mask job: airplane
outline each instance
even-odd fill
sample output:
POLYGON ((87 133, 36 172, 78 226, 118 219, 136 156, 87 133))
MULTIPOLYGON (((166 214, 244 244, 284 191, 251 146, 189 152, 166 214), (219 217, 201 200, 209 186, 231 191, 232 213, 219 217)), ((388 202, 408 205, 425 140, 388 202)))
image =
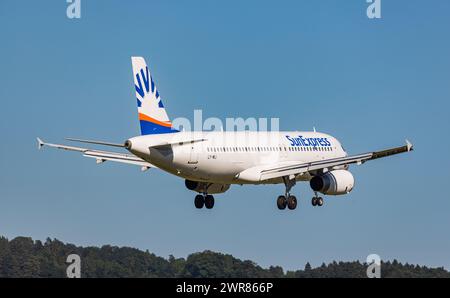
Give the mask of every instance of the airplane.
POLYGON ((38 148, 45 146, 78 152, 87 157, 93 158, 99 163, 110 161, 140 166, 143 171, 153 168, 162 170, 184 179, 186 188, 197 193, 194 199, 195 208, 213 209, 215 201, 213 195, 226 192, 233 185, 260 184, 285 184, 285 193, 277 197, 276 204, 279 210, 294 210, 297 206, 297 198, 290 191, 297 182, 308 182, 314 194, 311 200, 312 206, 322 206, 325 200, 319 195, 345 195, 353 190, 355 182, 354 177, 348 169, 351 164, 361 165, 365 162, 413 150, 413 146, 407 139, 405 145, 384 150, 352 155, 348 154, 337 138, 324 133, 313 131, 180 131, 173 127, 147 65, 143 57, 131 57, 141 135, 129 138, 123 143, 113 143, 101 141, 67 138, 67 140, 88 144, 99 145, 126 149, 128 153, 101 150, 57 144, 47 143, 38 138, 38 148))

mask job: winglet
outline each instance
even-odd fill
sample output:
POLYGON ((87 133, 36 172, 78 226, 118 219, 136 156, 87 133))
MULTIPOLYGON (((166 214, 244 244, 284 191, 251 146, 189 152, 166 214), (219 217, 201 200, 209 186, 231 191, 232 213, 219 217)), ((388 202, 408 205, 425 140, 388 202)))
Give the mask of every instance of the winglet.
POLYGON ((406 139, 405 142, 406 140, 407 151, 412 151, 413 149, 413 144, 406 139))
POLYGON ((38 148, 39 150, 46 144, 38 137, 37 137, 38 144, 38 148))

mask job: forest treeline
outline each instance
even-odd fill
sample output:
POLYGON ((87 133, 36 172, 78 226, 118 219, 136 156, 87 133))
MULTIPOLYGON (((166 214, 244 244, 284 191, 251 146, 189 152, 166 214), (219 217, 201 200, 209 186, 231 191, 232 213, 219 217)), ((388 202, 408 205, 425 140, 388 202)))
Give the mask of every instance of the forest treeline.
MULTIPOLYGON (((344 278, 366 278, 367 265, 358 261, 350 262, 334 262, 314 268, 307 262, 304 269, 285 272, 280 266, 272 266, 268 268, 262 268, 254 262, 247 260, 241 260, 230 255, 209 251, 200 252, 191 254, 185 259, 171 256, 167 259, 159 257, 152 253, 128 247, 119 247, 107 245, 100 247, 81 247, 71 244, 67 244, 55 239, 48 239, 44 242, 26 237, 20 237, 10 240, 4 237, 0 237, 0 277, 66 277, 66 270, 68 265, 66 261, 68 254, 78 254, 81 258, 81 275, 86 278, 93 277, 203 277, 268 278, 272 277, 317 278, 335 277, 344 278)), ((401 263, 395 260, 394 261, 381 263, 381 277, 450 277, 450 273, 443 268, 429 268, 422 266, 401 263)))

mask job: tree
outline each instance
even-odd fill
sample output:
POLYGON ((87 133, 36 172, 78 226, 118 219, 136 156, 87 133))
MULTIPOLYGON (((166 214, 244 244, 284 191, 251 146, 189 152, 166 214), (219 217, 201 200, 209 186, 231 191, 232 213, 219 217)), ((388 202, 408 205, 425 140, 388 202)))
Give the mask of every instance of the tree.
MULTIPOLYGON (((78 247, 72 244, 66 244, 56 239, 47 238, 44 244, 40 241, 34 241, 30 238, 24 237, 18 237, 10 241, 4 237, 0 237, 0 277, 66 277, 66 259, 69 254, 76 253, 82 258, 82 277, 229 277, 242 278, 295 277, 299 278, 310 277, 357 277, 362 278, 366 277, 367 264, 362 264, 358 261, 354 262, 333 262, 327 265, 324 263, 319 267, 313 269, 309 262, 305 264, 304 270, 290 271, 285 273, 280 266, 271 266, 266 270, 250 260, 241 260, 230 255, 209 251, 190 254, 186 259, 169 256, 168 260, 148 252, 129 247, 119 247, 107 245, 100 247, 78 247)), ((436 268, 428 268, 424 266, 404 265, 395 260, 391 262, 382 262, 382 277, 450 277, 450 273, 442 267, 436 268)))

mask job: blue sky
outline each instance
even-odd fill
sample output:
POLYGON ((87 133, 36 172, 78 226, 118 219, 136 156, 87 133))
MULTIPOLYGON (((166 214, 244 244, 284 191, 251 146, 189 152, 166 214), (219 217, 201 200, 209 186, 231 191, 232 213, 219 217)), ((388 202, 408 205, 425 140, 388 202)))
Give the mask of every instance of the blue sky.
POLYGON ((363 0, 341 1, 102 1, 82 0, 82 17, 76 21, 66 18, 66 1, 0 1, 0 12, 1 147, 0 162, 0 233, 10 238, 22 235, 40 239, 50 237, 81 245, 107 244, 138 247, 165 257, 171 254, 179 257, 207 249, 233 254, 240 258, 253 260, 262 266, 281 265, 287 269, 302 268, 308 260, 314 266, 334 260, 363 260, 374 252, 386 259, 450 268, 450 196, 448 192, 450 86, 450 3, 446 1, 382 1, 382 20, 369 20, 366 15, 367 3, 363 0), (137 167, 107 163, 97 166, 94 161, 75 154, 52 150, 37 151, 35 136, 56 142, 70 136, 120 142, 139 133, 130 59, 132 55, 144 56, 148 62, 170 117, 192 117, 194 109, 203 109, 203 117, 279 117, 282 130, 310 130, 313 126, 340 139, 351 154, 401 145, 406 137, 416 145, 414 152, 352 167, 357 186, 349 196, 326 198, 325 207, 313 208, 310 203, 312 192, 306 183, 293 188, 300 204, 295 212, 278 212, 275 198, 284 191, 283 186, 234 186, 225 194, 216 196, 216 205, 212 212, 193 208, 193 193, 184 188, 184 181, 159 171, 140 172, 137 167))

